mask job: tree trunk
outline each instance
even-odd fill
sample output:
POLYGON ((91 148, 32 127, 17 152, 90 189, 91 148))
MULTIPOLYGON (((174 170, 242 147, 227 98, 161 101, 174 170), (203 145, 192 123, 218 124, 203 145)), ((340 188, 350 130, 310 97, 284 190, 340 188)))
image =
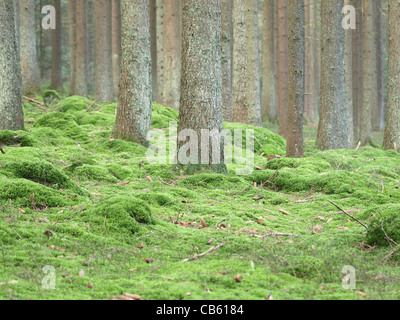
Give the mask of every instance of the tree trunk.
MULTIPOLYGON (((352 68, 353 62, 352 63, 353 53, 353 39, 352 37, 353 31, 353 29, 345 30, 345 53, 346 87, 347 114, 348 138, 348 144, 351 149, 354 145, 354 139, 353 116, 353 72, 352 68)), ((345 0, 344 3, 345 6, 351 4, 351 0, 345 0)))
POLYGON ((110 7, 109 0, 95 0, 95 14, 96 18, 95 23, 95 28, 96 32, 95 39, 96 43, 95 66, 95 87, 96 85, 95 96, 98 101, 114 101, 114 90, 113 83, 112 67, 112 58, 110 52, 110 41, 109 37, 110 33, 109 14, 106 9, 110 7))
POLYGON ((60 0, 52 0, 52 5, 54 6, 56 13, 56 29, 52 30, 52 73, 51 80, 52 88, 56 90, 62 88, 62 21, 61 8, 61 4, 60 0))
POLYGON ((361 146, 371 145, 372 139, 372 115, 373 105, 376 104, 377 99, 376 93, 377 89, 376 70, 376 58, 374 24, 374 0, 363 0, 363 87, 362 106, 360 120, 360 138, 361 146))
POLYGON ((70 54, 70 94, 75 96, 76 92, 75 90, 76 86, 75 82, 76 78, 76 53, 77 45, 76 38, 77 40, 76 23, 76 0, 69 0, 69 32, 70 54))
POLYGON ((376 70, 377 90, 376 94, 377 96, 377 100, 376 104, 373 104, 372 117, 372 129, 375 131, 379 131, 383 130, 384 126, 384 62, 383 39, 384 39, 383 32, 383 18, 382 7, 383 3, 382 0, 374 0, 375 33, 376 55, 376 70))
POLYGON ((222 5, 222 85, 223 107, 223 119, 228 122, 232 122, 232 75, 231 71, 232 55, 231 47, 232 43, 231 39, 232 31, 232 0, 222 0, 221 7, 222 5))
POLYGON ((87 35, 86 0, 76 0, 76 38, 76 54, 75 61, 76 65, 75 78, 75 94, 81 96, 88 97, 87 78, 88 71, 87 64, 87 35))
POLYGON ((275 79, 274 72, 275 74, 274 57, 274 0, 269 0, 264 3, 263 22, 263 49, 262 88, 262 118, 272 123, 276 121, 278 115, 277 114, 275 90, 275 79))
MULTIPOLYGON (((190 154, 192 161, 188 164, 187 169, 195 169, 199 166, 209 168, 217 172, 226 174, 227 170, 224 161, 224 148, 222 134, 222 81, 221 58, 222 54, 221 41, 222 30, 221 25, 221 0, 187 0, 182 3, 182 71, 179 122, 178 132, 183 134, 187 130, 193 130, 198 138, 198 154, 190 154), (217 132, 209 132, 213 129, 217 132)), ((178 135, 178 162, 183 165, 181 154, 186 143, 186 136, 178 135)))
POLYGON ((288 77, 288 129, 287 152, 287 157, 303 157, 303 118, 305 97, 304 92, 305 83, 304 79, 305 71, 305 31, 304 29, 305 21, 304 0, 290 0, 288 10, 288 28, 289 32, 288 39, 288 50, 289 54, 288 59, 289 64, 288 77))
POLYGON ((112 58, 113 74, 114 96, 118 98, 119 92, 120 71, 121 59, 121 0, 113 0, 112 3, 112 58))
POLYGON ((279 102, 279 134, 285 138, 287 137, 288 129, 288 27, 287 23, 288 11, 288 0, 279 0, 278 3, 279 7, 278 16, 279 22, 278 20, 279 45, 278 43, 279 49, 279 94, 278 98, 279 102))
POLYGON ((347 110, 346 99, 345 55, 344 40, 344 30, 342 26, 342 9, 344 5, 344 0, 326 0, 321 3, 321 21, 325 23, 321 23, 321 78, 320 115, 317 139, 316 144, 319 149, 323 150, 348 148, 347 110))
POLYGON ((38 59, 37 55, 36 36, 35 9, 35 0, 20 0, 20 54, 21 66, 22 82, 23 94, 26 95, 33 94, 40 91, 40 73, 38 59))
POLYGON ((122 52, 121 75, 119 101, 115 129, 115 136, 118 138, 129 140, 139 143, 147 147, 149 143, 146 136, 151 128, 152 100, 151 52, 149 4, 149 0, 131 0, 122 2, 122 52))
POLYGON ((387 98, 387 104, 386 119, 384 139, 383 145, 386 150, 395 150, 400 153, 400 107, 399 109, 400 101, 400 80, 399 76, 400 72, 400 61, 399 57, 400 47, 400 26, 399 22, 400 12, 400 3, 395 0, 389 0, 388 20, 388 30, 389 34, 388 47, 389 45, 388 52, 389 56, 388 61, 388 81, 387 85, 388 89, 387 98))
POLYGON ((151 44, 151 48, 152 70, 152 100, 155 101, 157 100, 158 92, 158 86, 157 81, 158 77, 157 72, 157 5, 156 0, 150 0, 150 22, 151 44))
POLYGON ((160 62, 160 68, 162 68, 162 78, 158 83, 158 97, 157 102, 175 109, 179 109, 180 83, 180 69, 181 41, 180 18, 180 0, 163 0, 158 3, 158 8, 160 11, 156 18, 161 20, 157 21, 158 27, 164 29, 159 31, 158 41, 157 46, 161 45, 158 51, 158 59, 160 62))
POLYGON ((20 60, 18 52, 18 42, 16 32, 16 19, 17 13, 16 0, 10 1, 0 1, 0 19, 2 27, 0 35, 0 42, 2 45, 0 52, 0 130, 24 130, 24 121, 21 98, 22 96, 22 83, 20 67, 20 60))

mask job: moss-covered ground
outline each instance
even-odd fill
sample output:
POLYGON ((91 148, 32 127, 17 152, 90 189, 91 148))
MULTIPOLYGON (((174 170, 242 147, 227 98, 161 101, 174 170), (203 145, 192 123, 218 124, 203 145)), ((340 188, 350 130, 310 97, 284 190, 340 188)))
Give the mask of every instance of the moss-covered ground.
MULTIPOLYGON (((112 139, 116 104, 95 103, 80 97, 68 97, 47 107, 49 113, 32 104, 24 104, 26 131, 14 132, 0 131, 0 145, 6 153, 0 155, 0 299, 104 299, 126 293, 138 294, 145 299, 264 299, 269 296, 275 299, 400 299, 400 195, 400 155, 394 152, 368 147, 357 150, 319 151, 314 148, 313 135, 316 131, 310 127, 306 131, 306 155, 305 159, 267 158, 272 154, 285 156, 285 141, 273 132, 274 128, 255 128, 255 170, 249 175, 235 175, 236 164, 228 165, 229 177, 205 171, 191 176, 171 169, 171 165, 149 164, 146 160, 146 149, 137 144, 112 139), (341 273, 347 265, 354 267, 356 287, 347 289, 341 283, 348 273, 341 273), (54 267, 55 289, 46 287, 50 275, 44 266, 54 267)), ((178 120, 177 111, 154 104, 153 127, 168 134, 168 122, 178 120)), ((225 123, 225 129, 249 129, 244 125, 225 123)))

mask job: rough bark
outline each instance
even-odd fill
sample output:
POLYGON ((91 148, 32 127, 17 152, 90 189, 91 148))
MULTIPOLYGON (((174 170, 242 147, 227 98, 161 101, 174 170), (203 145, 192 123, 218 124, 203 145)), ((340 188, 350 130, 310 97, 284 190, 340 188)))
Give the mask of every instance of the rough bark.
POLYGON ((109 0, 95 0, 95 33, 96 48, 95 57, 95 96, 98 101, 114 101, 114 93, 112 69, 112 58, 110 52, 110 46, 111 42, 109 38, 110 32, 109 15, 106 8, 110 6, 109 0))
POLYGON ((40 91, 40 73, 38 59, 37 55, 36 36, 35 9, 35 0, 19 0, 20 10, 20 56, 21 66, 22 82, 23 94, 26 95, 33 94, 40 91))
POLYGON ((374 3, 375 33, 376 57, 376 71, 377 89, 376 96, 377 100, 376 104, 373 104, 372 115, 372 129, 375 131, 379 131, 383 130, 384 126, 384 59, 383 42, 384 38, 383 33, 383 0, 375 0, 374 3))
POLYGON ((279 7, 278 16, 278 25, 279 41, 278 45, 279 55, 279 93, 278 97, 279 103, 279 134, 286 138, 288 130, 288 28, 287 24, 288 4, 288 0, 279 0, 278 3, 279 7))
POLYGON ((274 0, 269 0, 264 3, 263 22, 263 49, 262 88, 262 118, 271 122, 272 123, 276 121, 278 115, 277 114, 275 90, 275 82, 274 45, 274 0))
POLYGON ((343 0, 326 0, 321 3, 321 21, 326 23, 321 23, 321 76, 320 115, 316 146, 322 150, 348 148, 347 110, 346 99, 345 62, 344 35, 344 30, 342 27, 342 9, 344 5, 343 0))
POLYGON ((304 27, 305 23, 304 0, 290 0, 288 10, 288 28, 289 32, 288 37, 288 60, 289 64, 288 77, 288 128, 287 151, 287 157, 303 157, 303 130, 304 96, 305 80, 304 82, 305 63, 305 32, 304 27))
POLYGON ((221 4, 222 8, 222 85, 223 107, 223 119, 228 122, 232 122, 232 78, 231 73, 232 53, 231 49, 232 21, 232 0, 222 0, 221 4))
POLYGON ((400 5, 399 1, 393 0, 389 0, 388 19, 388 30, 389 34, 388 47, 388 80, 387 85, 388 89, 387 96, 387 107, 384 140, 383 146, 387 150, 395 150, 400 153, 400 107, 399 109, 400 101, 400 61, 399 57, 400 47, 400 26, 399 22, 400 16, 400 5))
POLYGON ((18 43, 16 31, 16 1, 0 1, 0 25, 1 29, 0 38, 0 42, 2 45, 0 52, 0 130, 22 130, 24 127, 24 122, 21 97, 22 97, 22 81, 20 67, 20 60, 18 50, 18 43))
POLYGON ((52 0, 52 5, 54 6, 56 13, 56 29, 51 31, 52 37, 52 67, 51 84, 53 89, 58 89, 62 88, 62 25, 61 4, 61 0, 52 0))
POLYGON ((76 53, 75 61, 76 65, 75 76, 75 89, 74 93, 77 95, 86 97, 88 96, 87 77, 88 72, 87 63, 87 35, 86 0, 76 0, 76 53))
POLYGON ((129 140, 139 143, 147 147, 149 143, 146 136, 151 128, 152 100, 151 50, 150 38, 149 9, 149 0, 124 0, 122 3, 122 52, 121 73, 120 90, 115 129, 115 136, 118 138, 129 140))
MULTIPOLYGON (((198 164, 190 164, 187 168, 202 166, 221 173, 228 173, 224 162, 224 155, 223 140, 221 135, 222 129, 222 81, 221 58, 222 54, 221 41, 222 30, 221 25, 221 0, 188 0, 182 3, 182 70, 179 124, 178 133, 185 129, 194 130, 198 138, 198 155, 198 164), (202 136, 202 129, 219 131, 219 133, 202 136), (212 146, 217 146, 216 151, 212 146), (202 144, 202 137, 205 141, 202 144)), ((178 155, 180 149, 187 142, 178 140, 178 155)))
POLYGON ((150 22, 151 44, 151 48, 152 70, 152 93, 153 101, 157 100, 158 93, 158 89, 157 80, 158 79, 157 72, 157 7, 156 0, 150 0, 150 22))

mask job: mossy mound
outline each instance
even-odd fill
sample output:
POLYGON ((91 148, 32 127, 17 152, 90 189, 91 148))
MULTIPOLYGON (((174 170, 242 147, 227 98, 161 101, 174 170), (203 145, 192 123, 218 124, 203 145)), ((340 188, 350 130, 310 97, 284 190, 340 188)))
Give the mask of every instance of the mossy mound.
POLYGON ((92 103, 91 101, 83 97, 77 96, 71 96, 66 98, 59 102, 58 106, 55 107, 62 112, 66 112, 83 111, 87 109, 92 103))
POLYGON ((69 177, 59 170, 54 167, 55 166, 43 159, 42 155, 34 149, 30 148, 15 148, 17 149, 11 150, 0 158, 0 172, 7 177, 17 179, 24 179, 55 189, 68 189, 81 195, 85 194, 69 177))
POLYGON ((151 224, 153 221, 150 208, 144 201, 135 197, 124 195, 119 196, 115 196, 105 200, 95 206, 88 214, 95 214, 102 217, 106 217, 107 227, 119 232, 123 229, 132 233, 138 232, 140 228, 140 223, 145 224, 151 224))
POLYGON ((4 204, 8 203, 10 199, 15 206, 24 207, 63 207, 72 204, 72 200, 67 198, 65 193, 25 179, 10 179, 0 174, 0 201, 4 204), (33 202, 31 198, 31 197, 33 197, 33 202))
POLYGON ((169 126, 169 122, 177 122, 178 120, 179 115, 178 111, 174 110, 174 109, 157 104, 153 104, 152 119, 152 128, 168 128, 169 126))
POLYGON ((32 147, 41 145, 41 144, 31 133, 24 131, 18 131, 0 130, 0 147, 11 146, 32 147))
POLYGON ((169 194, 168 193, 152 192, 150 193, 145 193, 137 194, 136 197, 152 205, 163 206, 169 206, 174 204, 176 200, 176 199, 169 194))
POLYGON ((85 141, 89 138, 80 125, 77 124, 75 116, 70 114, 66 114, 62 112, 56 112, 52 113, 49 113, 42 116, 34 123, 34 128, 45 127, 53 128, 58 131, 63 135, 77 141, 82 140, 80 141, 85 141))
POLYGON ((370 245, 388 245, 393 244, 392 240, 393 241, 398 244, 400 243, 400 203, 394 203, 382 208, 383 207, 368 210, 365 214, 372 217, 368 227, 366 238, 366 242, 370 245))
POLYGON ((114 176, 105 168, 101 166, 97 165, 92 165, 84 164, 82 165, 77 167, 74 171, 77 178, 81 181, 89 181, 93 180, 95 181, 114 182, 114 183, 118 181, 118 179, 114 176))

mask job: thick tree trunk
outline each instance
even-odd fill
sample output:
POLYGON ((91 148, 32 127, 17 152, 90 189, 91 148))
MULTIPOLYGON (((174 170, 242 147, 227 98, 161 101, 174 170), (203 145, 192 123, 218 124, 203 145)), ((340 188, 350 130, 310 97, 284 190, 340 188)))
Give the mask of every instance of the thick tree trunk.
POLYGON ((40 91, 40 73, 38 59, 37 55, 36 36, 35 9, 35 0, 20 0, 20 54, 21 66, 22 82, 23 94, 26 95, 32 94, 40 91))
POLYGON ((383 33, 383 0, 374 0, 375 35, 376 53, 376 70, 377 90, 376 94, 377 96, 377 100, 376 104, 373 104, 372 115, 372 129, 375 131, 379 131, 383 130, 384 126, 384 59, 383 42, 384 38, 383 33))
POLYGON ((304 0, 290 0, 288 10, 288 27, 289 33, 288 50, 289 54, 288 59, 289 64, 288 77, 288 129, 287 152, 287 157, 303 157, 303 118, 305 97, 304 92, 305 83, 304 79, 305 71, 305 32, 304 27, 305 23, 304 0))
POLYGON ((75 94, 81 96, 88 97, 87 78, 88 71, 87 64, 87 35, 86 0, 76 0, 76 37, 77 35, 76 44, 76 55, 75 60, 76 66, 75 77, 75 94))
POLYGON ((111 41, 109 37, 111 25, 109 23, 109 14, 106 8, 110 8, 110 4, 109 0, 95 0, 95 14, 96 18, 95 23, 95 29, 96 33, 95 38, 96 43, 95 66, 95 87, 96 85, 95 94, 97 101, 114 101, 114 92, 113 81, 112 66, 111 47, 110 49, 111 41))
POLYGON ((114 96, 118 97, 119 93, 120 70, 121 60, 121 0, 112 0, 112 54, 113 78, 114 92, 114 96))
POLYGON ((346 99, 345 57, 344 38, 344 30, 342 27, 342 9, 344 5, 344 0, 324 0, 321 5, 321 22, 328 21, 331 23, 321 23, 321 78, 320 115, 317 139, 316 144, 318 148, 322 150, 348 148, 347 110, 346 99))
POLYGON ((223 107, 223 119, 228 122, 232 122, 232 75, 231 71, 232 57, 231 45, 232 26, 232 0, 222 0, 222 64, 222 85, 223 107))
POLYGON ((377 100, 376 59, 374 23, 374 0, 363 0, 363 87, 362 106, 360 120, 360 138, 361 146, 371 145, 372 139, 372 115, 373 105, 376 104, 377 100))
POLYGON ((129 140, 148 146, 147 134, 151 128, 152 100, 151 51, 150 29, 149 18, 149 0, 131 0, 122 2, 122 52, 121 75, 119 101, 115 129, 115 136, 118 138, 129 140))
MULTIPOLYGON (((353 148, 354 144, 354 139, 353 116, 353 73, 352 69, 353 61, 353 36, 352 38, 353 30, 351 29, 345 31, 345 56, 346 78, 346 90, 347 112, 348 139, 349 148, 353 148)), ((351 5, 351 0, 345 0, 343 5, 351 5)))
POLYGON ((0 35, 0 42, 2 45, 0 52, 0 130, 22 130, 24 127, 24 122, 21 97, 22 97, 22 83, 20 67, 20 60, 18 52, 18 42, 16 32, 16 1, 0 1, 0 21, 2 28, 0 35))
POLYGON ((288 129, 288 27, 287 23, 288 11, 288 0, 278 0, 279 7, 278 16, 279 22, 278 20, 279 45, 278 43, 279 49, 279 94, 278 98, 279 102, 279 134, 285 138, 287 137, 288 129))
POLYGON ((158 86, 157 81, 158 77, 157 72, 157 5, 156 0, 150 0, 150 22, 151 44, 151 48, 152 70, 152 93, 153 101, 157 101, 158 91, 158 86))
POLYGON ((263 25, 263 49, 262 88, 262 116, 263 120, 267 120, 272 123, 276 121, 278 115, 277 114, 275 90, 275 82, 274 47, 274 0, 269 0, 264 3, 264 9, 263 16, 264 20, 263 25))
POLYGON ((400 109, 399 107, 400 103, 400 80, 399 76, 400 72, 400 61, 399 57, 400 47, 400 26, 399 22, 400 12, 400 5, 399 1, 393 0, 389 0, 388 21, 389 40, 388 44, 389 44, 388 52, 389 56, 388 63, 388 84, 387 107, 384 140, 383 146, 387 150, 395 150, 400 153, 400 109))
MULTIPOLYGON (((198 138, 198 154, 189 154, 192 159, 187 168, 205 167, 221 173, 228 173, 224 161, 224 153, 222 133, 222 81, 221 58, 222 54, 221 41, 221 0, 187 0, 182 3, 182 72, 179 123, 178 134, 186 131, 182 130, 193 130, 198 138), (213 129, 217 132, 209 132, 213 129)), ((178 136, 178 162, 183 164, 180 157, 186 143, 186 136, 178 136)))
POLYGON ((52 30, 51 35, 52 33, 52 73, 51 80, 52 88, 56 90, 62 88, 62 25, 61 4, 61 0, 52 0, 52 4, 56 11, 56 29, 52 30))

